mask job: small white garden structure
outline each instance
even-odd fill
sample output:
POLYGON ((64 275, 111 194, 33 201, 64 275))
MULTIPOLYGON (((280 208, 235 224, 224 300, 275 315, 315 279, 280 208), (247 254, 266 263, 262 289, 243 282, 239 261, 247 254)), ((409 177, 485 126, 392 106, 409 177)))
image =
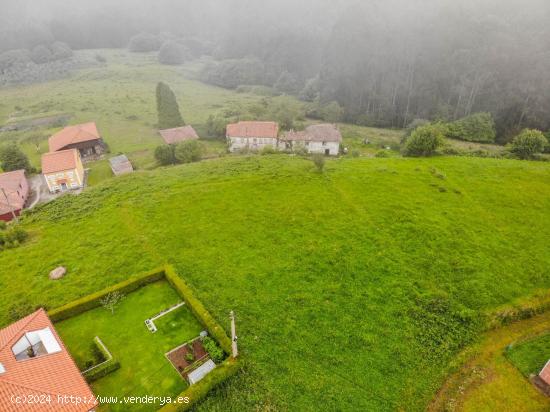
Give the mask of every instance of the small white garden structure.
POLYGON ((147 328, 153 333, 157 332, 157 328, 154 322, 154 321, 171 312, 175 310, 184 305, 185 305, 185 302, 181 302, 171 307, 160 312, 154 316, 150 318, 145 320, 144 322, 147 328))
POLYGON ((192 385, 196 383, 202 379, 210 372, 216 367, 215 363, 210 359, 204 363, 200 366, 188 374, 188 378, 190 385, 192 385))

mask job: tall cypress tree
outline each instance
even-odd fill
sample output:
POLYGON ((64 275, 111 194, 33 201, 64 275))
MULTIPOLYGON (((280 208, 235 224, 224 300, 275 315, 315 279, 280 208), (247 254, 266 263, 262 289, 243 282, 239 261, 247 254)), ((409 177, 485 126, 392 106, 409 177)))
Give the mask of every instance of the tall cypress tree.
POLYGON ((158 82, 156 90, 156 94, 158 118, 158 125, 159 129, 166 129, 178 127, 185 125, 184 121, 180 113, 178 104, 174 93, 169 86, 162 82, 158 82))

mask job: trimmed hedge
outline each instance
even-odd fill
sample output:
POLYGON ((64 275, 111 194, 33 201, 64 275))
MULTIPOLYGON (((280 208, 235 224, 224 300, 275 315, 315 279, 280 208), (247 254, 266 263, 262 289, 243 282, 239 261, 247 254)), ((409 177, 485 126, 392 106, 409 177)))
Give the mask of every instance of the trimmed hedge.
POLYGON ((111 373, 120 368, 120 362, 111 355, 106 349, 97 335, 93 340, 94 344, 101 353, 104 359, 107 359, 95 367, 83 373, 84 376, 89 383, 99 379, 111 373))
MULTIPOLYGON (((131 278, 95 293, 81 298, 56 309, 49 311, 48 315, 54 323, 77 315, 100 306, 100 300, 109 293, 116 291, 124 293, 130 293, 148 284, 164 279, 174 288, 195 316, 208 331, 211 337, 215 339, 226 353, 231 354, 231 341, 224 330, 209 313, 203 305, 194 295, 191 288, 177 274, 172 266, 168 265, 131 278)), ((186 411, 206 396, 208 392, 238 372, 242 365, 242 360, 229 357, 201 380, 184 391, 177 397, 189 399, 189 403, 175 404, 168 404, 161 408, 161 412, 186 411)), ((84 375, 89 382, 98 379, 112 372, 120 367, 119 361, 111 357, 112 362, 106 362, 99 367, 84 375)), ((94 339, 94 342, 105 357, 109 359, 109 354, 105 352, 101 344, 94 339)))
POLYGON ((69 318, 95 308, 101 306, 100 300, 110 293, 117 291, 124 293, 130 293, 150 283, 160 280, 164 278, 164 268, 158 268, 156 269, 139 275, 97 292, 83 297, 58 308, 49 311, 48 314, 52 322, 58 322, 69 318))
POLYGON ((173 404, 167 404, 158 411, 161 412, 181 412, 189 410, 201 400, 205 398, 210 391, 238 372, 242 366, 242 360, 230 357, 205 376, 204 378, 197 383, 189 387, 177 396, 180 398, 189 398, 189 403, 173 404))
POLYGON ((191 289, 184 280, 179 277, 172 266, 166 266, 164 270, 166 279, 179 294, 194 314, 202 324, 209 332, 212 337, 217 341, 225 352, 229 354, 231 353, 231 341, 224 330, 214 319, 201 303, 194 295, 191 289))

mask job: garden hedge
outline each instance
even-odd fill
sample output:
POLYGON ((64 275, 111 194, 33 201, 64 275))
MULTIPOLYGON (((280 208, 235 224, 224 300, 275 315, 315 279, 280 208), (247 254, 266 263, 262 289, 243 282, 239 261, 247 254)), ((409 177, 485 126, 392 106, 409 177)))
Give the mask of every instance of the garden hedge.
POLYGON ((190 287, 186 283, 185 281, 178 276, 172 266, 166 266, 164 269, 166 279, 179 294, 193 313, 208 331, 213 338, 218 341, 222 349, 229 354, 231 353, 231 341, 224 330, 214 319, 201 303, 194 295, 190 287))
POLYGON ((94 344, 101 353, 104 359, 107 359, 95 367, 83 373, 84 376, 89 383, 101 378, 120 368, 120 362, 115 358, 112 355, 105 347, 97 335, 93 340, 94 344))
POLYGON ((181 412, 189 410, 201 400, 205 398, 210 391, 238 372, 242 365, 242 360, 229 357, 220 365, 219 365, 196 384, 190 386, 184 391, 177 396, 180 398, 189 398, 189 403, 173 404, 167 404, 160 409, 159 412, 181 412))
POLYGON ((87 311, 95 308, 101 306, 100 300, 108 294, 117 291, 125 294, 133 292, 141 287, 164 278, 164 268, 157 268, 157 269, 135 276, 117 284, 81 298, 48 312, 48 314, 52 322, 58 322, 80 314, 87 311))
MULTIPOLYGON (((164 279, 174 288, 196 317, 227 354, 231 353, 231 340, 223 329, 210 314, 203 305, 194 295, 191 288, 177 274, 172 266, 169 265, 132 277, 127 280, 49 311, 48 315, 53 322, 58 322, 64 320, 100 306, 100 300, 108 294, 116 291, 127 294, 132 292, 148 284, 164 279)), ((236 359, 231 356, 220 364, 200 381, 189 387, 178 396, 189 398, 189 403, 175 404, 168 404, 161 408, 161 412, 184 411, 189 410, 192 406, 205 397, 208 392, 238 372, 242 364, 242 359, 236 359)), ((119 368, 120 364, 115 357, 85 375, 88 382, 98 379, 119 368)), ((101 344, 94 339, 94 343, 106 358, 110 358, 101 344)))

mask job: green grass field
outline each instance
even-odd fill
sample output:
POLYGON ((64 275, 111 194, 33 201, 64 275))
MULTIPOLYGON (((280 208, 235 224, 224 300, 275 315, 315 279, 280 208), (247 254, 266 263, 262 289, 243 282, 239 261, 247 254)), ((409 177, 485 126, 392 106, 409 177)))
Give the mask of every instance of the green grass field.
POLYGON ((22 222, 32 237, 24 246, 0 253, 0 323, 8 323, 8 308, 26 301, 52 308, 125 279, 130 275, 170 262, 189 283, 214 317, 228 329, 228 311, 236 310, 240 350, 246 358, 246 370, 211 395, 197 410, 213 411, 274 410, 423 410, 445 378, 457 352, 474 340, 482 328, 478 314, 550 286, 550 225, 547 218, 550 207, 550 163, 470 158, 395 159, 337 159, 327 161, 325 173, 317 174, 310 160, 284 155, 223 158, 190 165, 145 171, 99 184, 76 197, 63 197, 41 208, 22 222), (48 281, 48 272, 59 264, 68 268, 68 275, 59 282, 48 281))
MULTIPOLYGON (((181 300, 175 290, 165 281, 159 281, 138 290, 124 297, 114 314, 102 307, 94 309, 56 324, 56 328, 81 370, 85 369, 86 360, 93 359, 91 344, 94 337, 98 336, 121 365, 120 369, 92 383, 92 389, 96 395, 105 397, 142 396, 175 397, 184 390, 187 384, 165 357, 166 352, 198 336, 202 328, 189 310, 185 306, 160 318, 156 324, 158 328, 157 333, 152 333, 144 326, 144 321, 181 300)), ((134 405, 133 410, 156 410, 159 405, 134 405)), ((107 405, 100 410, 125 410, 121 405, 107 405)))
POLYGON ((550 334, 546 334, 514 345, 506 351, 506 356, 520 371, 524 376, 528 377, 532 374, 538 374, 550 358, 550 334))

